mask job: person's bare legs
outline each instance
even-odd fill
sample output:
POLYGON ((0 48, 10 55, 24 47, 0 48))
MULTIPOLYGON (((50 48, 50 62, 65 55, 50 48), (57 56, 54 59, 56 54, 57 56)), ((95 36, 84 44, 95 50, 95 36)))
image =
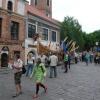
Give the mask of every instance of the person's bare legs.
POLYGON ((37 98, 38 97, 39 87, 40 86, 44 88, 45 93, 47 92, 47 88, 46 88, 44 84, 43 86, 43 84, 39 82, 40 83, 36 83, 36 94, 32 96, 34 97, 32 98, 37 98))
POLYGON ((39 87, 39 83, 36 83, 36 92, 34 96, 33 94, 33 98, 37 98, 38 97, 39 87))
POLYGON ((22 91, 22 87, 20 83, 19 85, 19 92, 21 95, 22 91))
POLYGON ((40 83, 39 84, 40 86, 44 88, 45 94, 47 92, 47 88, 44 84, 40 83))
POLYGON ((16 88, 16 94, 19 94, 19 85, 17 83, 16 88))

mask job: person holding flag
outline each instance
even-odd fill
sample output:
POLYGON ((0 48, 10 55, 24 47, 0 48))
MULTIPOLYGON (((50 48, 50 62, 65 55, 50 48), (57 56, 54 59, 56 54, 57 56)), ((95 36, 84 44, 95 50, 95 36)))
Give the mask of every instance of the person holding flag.
POLYGON ((64 65, 65 69, 64 73, 67 73, 68 71, 68 65, 67 67, 68 63, 68 52, 65 52, 64 55, 64 65))

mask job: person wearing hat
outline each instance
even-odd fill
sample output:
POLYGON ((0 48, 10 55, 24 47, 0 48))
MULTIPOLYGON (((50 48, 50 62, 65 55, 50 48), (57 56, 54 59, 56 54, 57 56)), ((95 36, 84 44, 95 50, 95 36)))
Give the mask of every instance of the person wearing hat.
POLYGON ((33 77, 35 79, 36 85, 36 94, 32 96, 34 97, 32 98, 37 98, 38 97, 39 87, 43 87, 46 94, 47 88, 44 84, 44 80, 46 76, 46 69, 43 63, 41 63, 41 59, 39 58, 38 57, 36 64, 36 65, 32 73, 31 78, 33 77))

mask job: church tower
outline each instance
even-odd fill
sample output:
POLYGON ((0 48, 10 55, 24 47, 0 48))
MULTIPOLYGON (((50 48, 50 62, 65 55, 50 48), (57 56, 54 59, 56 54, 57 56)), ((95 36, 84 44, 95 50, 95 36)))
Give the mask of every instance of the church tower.
POLYGON ((31 5, 39 10, 47 16, 50 17, 52 17, 52 0, 31 0, 31 5))

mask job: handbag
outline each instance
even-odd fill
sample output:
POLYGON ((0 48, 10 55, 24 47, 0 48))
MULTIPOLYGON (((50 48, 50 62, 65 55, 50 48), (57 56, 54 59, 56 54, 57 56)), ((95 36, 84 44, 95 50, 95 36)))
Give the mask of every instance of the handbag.
POLYGON ((25 74, 26 73, 26 69, 24 65, 23 64, 22 70, 22 74, 25 74))

